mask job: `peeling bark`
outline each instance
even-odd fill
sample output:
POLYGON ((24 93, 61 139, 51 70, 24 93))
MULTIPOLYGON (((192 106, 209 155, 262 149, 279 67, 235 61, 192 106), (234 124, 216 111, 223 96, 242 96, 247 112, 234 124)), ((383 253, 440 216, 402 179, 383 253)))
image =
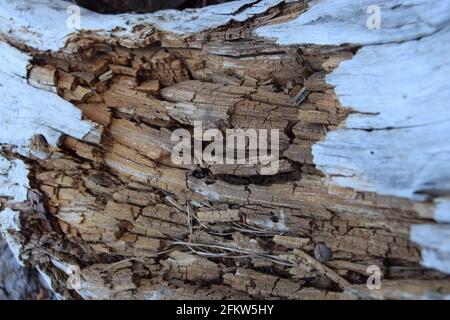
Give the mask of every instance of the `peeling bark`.
MULTIPOLYGON (((322 1, 315 7, 304 1, 238 1, 218 6, 213 13, 206 8, 170 18, 168 13, 119 17, 98 31, 81 30, 69 35, 64 44, 52 37, 53 31, 45 30, 34 37, 32 27, 17 33, 21 15, 11 3, 0 14, 0 23, 17 14, 17 19, 0 28, 3 40, 0 53, 6 63, 0 67, 2 122, 7 127, 0 132, 2 151, 0 166, 1 226, 1 230, 19 261, 32 265, 48 277, 56 295, 68 299, 230 299, 275 298, 284 299, 449 298, 448 261, 445 230, 432 242, 415 225, 429 225, 429 229, 449 227, 435 225, 436 196, 415 198, 398 186, 398 194, 364 186, 331 183, 329 178, 343 172, 353 183, 345 168, 359 162, 358 153, 351 149, 354 159, 343 153, 354 138, 342 139, 341 129, 355 118, 352 109, 342 107, 342 71, 369 50, 376 40, 326 43, 298 40, 280 44, 260 36, 284 32, 283 23, 294 24, 330 2, 322 1), (192 131, 196 121, 202 121, 206 128, 278 129, 280 133, 280 170, 276 175, 263 175, 261 165, 176 165, 171 158, 171 132, 180 128, 192 131), (382 290, 372 291, 366 288, 369 265, 379 265, 382 275, 382 290), (422 264, 419 243, 441 261, 436 272, 436 263, 422 264), (332 252, 330 257, 317 257, 317 245, 323 245, 332 252), (108 26, 125 26, 124 20, 137 22, 139 17, 144 19, 121 32, 108 26), (174 33, 177 18, 191 21, 174 33), (194 18, 209 17, 209 26, 192 22, 194 18), (224 19, 220 10, 231 16, 224 19)), ((446 201, 439 194, 439 217, 446 222, 446 201)), ((40 6, 30 0, 30 17, 39 14, 40 6)), ((433 148, 445 151, 446 144, 440 140, 433 148)), ((434 181, 444 191, 447 182, 434 181)))

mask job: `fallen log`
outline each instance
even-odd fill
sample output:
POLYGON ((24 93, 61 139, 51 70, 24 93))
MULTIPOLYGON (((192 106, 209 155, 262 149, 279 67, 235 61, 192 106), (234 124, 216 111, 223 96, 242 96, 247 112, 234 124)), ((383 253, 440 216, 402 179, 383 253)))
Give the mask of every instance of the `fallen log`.
MULTIPOLYGON (((58 297, 68 299, 235 299, 258 298, 301 299, 365 299, 448 298, 450 293, 449 200, 450 192, 449 87, 449 3, 438 1, 391 5, 386 1, 374 9, 369 1, 233 1, 217 6, 185 11, 163 11, 152 14, 101 15, 80 8, 80 26, 74 30, 69 28, 66 2, 7 0, 0 11, 0 111, 0 205, 0 231, 18 260, 42 272, 58 297), (276 172, 267 172, 267 162, 207 162, 203 156, 211 144, 196 140, 196 124, 201 122, 205 131, 199 135, 235 129, 278 132, 277 145, 267 137, 237 147, 237 153, 261 155, 262 149, 279 156, 276 172), (192 163, 177 163, 173 156, 175 132, 184 132, 198 149, 193 148, 192 163), (371 284, 372 270, 379 270, 381 288, 371 284), (381 9, 380 28, 368 22, 381 9)), ((212 151, 217 161, 231 148, 212 151)))

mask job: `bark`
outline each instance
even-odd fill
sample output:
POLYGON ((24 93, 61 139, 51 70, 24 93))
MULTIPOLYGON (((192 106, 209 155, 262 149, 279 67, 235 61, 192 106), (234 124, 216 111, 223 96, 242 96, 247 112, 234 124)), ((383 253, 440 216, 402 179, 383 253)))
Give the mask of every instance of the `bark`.
MULTIPOLYGON (((445 49, 438 46, 427 52, 420 50, 432 43, 448 44, 448 4, 435 2, 436 16, 416 4, 412 16, 408 6, 388 10, 385 28, 374 35, 356 23, 361 8, 346 0, 339 4, 324 0, 312 5, 302 1, 231 2, 215 8, 186 12, 105 18, 83 10, 82 17, 91 30, 82 29, 61 40, 61 30, 24 26, 28 18, 38 17, 44 10, 32 0, 26 12, 20 11, 20 1, 8 2, 0 16, 0 53, 6 62, 0 71, 2 119, 1 198, 1 230, 17 258, 46 275, 58 297, 69 299, 232 299, 272 298, 287 299, 358 299, 448 298, 450 292, 448 226, 434 222, 435 218, 448 222, 448 161, 448 112, 441 107, 450 90, 440 87, 438 79, 447 79, 445 49), (181 128, 193 131, 195 121, 202 121, 206 128, 278 129, 280 133, 280 172, 263 176, 261 165, 177 165, 171 159, 171 133, 181 128), (395 89, 404 79, 388 63, 393 59, 404 61, 412 54, 424 67, 416 71, 435 74, 428 89, 418 93, 423 78, 407 75, 410 85, 395 89), (382 271, 381 289, 369 290, 366 285, 370 265, 377 265, 382 271), (409 30, 399 28, 405 21, 395 16, 416 21, 409 30), (439 54, 442 59, 432 64, 426 54, 439 54), (409 143, 420 142, 424 156, 409 143), (434 120, 428 107, 437 112, 442 121, 434 120), (412 163, 426 171, 420 174, 412 163)), ((52 7, 54 19, 65 26, 64 7, 52 7)))

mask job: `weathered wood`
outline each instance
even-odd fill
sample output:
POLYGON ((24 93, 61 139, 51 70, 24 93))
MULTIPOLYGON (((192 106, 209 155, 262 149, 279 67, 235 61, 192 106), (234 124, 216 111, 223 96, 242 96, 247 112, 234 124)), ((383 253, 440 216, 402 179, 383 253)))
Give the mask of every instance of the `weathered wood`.
MULTIPOLYGON (((293 299, 418 298, 449 298, 449 269, 448 227, 432 222, 448 223, 448 154, 447 88, 448 4, 437 1, 431 10, 424 10, 422 2, 393 8, 382 2, 384 30, 366 30, 363 4, 350 1, 235 1, 208 9, 137 15, 105 16, 82 10, 82 27, 74 33, 66 27, 66 9, 63 2, 7 0, 0 13, 0 83, 1 100, 0 229, 18 261, 35 267, 49 278, 52 289, 60 298, 111 299, 221 299, 268 298, 293 299), (191 133, 199 120, 205 129, 278 129, 280 146, 269 146, 280 153, 279 171, 265 176, 262 164, 177 164, 172 158, 172 133, 179 128, 191 133), (374 292, 366 287, 369 265, 380 268, 382 289, 374 292), (326 258, 313 253, 319 244, 328 249, 326 258), (72 284, 74 271, 80 280, 72 284), (408 65, 414 60, 421 68, 408 65), (43 17, 52 14, 52 22, 43 17)), ((251 144, 241 150, 251 152, 251 144)))

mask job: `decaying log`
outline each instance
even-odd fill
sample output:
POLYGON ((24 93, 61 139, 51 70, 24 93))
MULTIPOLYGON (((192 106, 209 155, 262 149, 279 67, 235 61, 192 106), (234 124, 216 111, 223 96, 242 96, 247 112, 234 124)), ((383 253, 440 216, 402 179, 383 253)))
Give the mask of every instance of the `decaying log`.
MULTIPOLYGON (((233 1, 217 6, 185 11, 163 11, 152 14, 103 15, 81 9, 81 29, 71 31, 67 24, 66 1, 6 0, 0 11, 0 153, 0 230, 17 260, 36 269, 43 275, 59 299, 236 299, 267 298, 290 299, 365 299, 450 298, 450 201, 449 78, 450 3, 443 1, 381 1, 381 29, 367 26, 369 1, 233 1), (192 133, 199 121, 205 129, 279 130, 279 147, 269 146, 281 155, 278 171, 267 175, 262 164, 177 163, 171 155, 176 144, 171 137, 178 128, 192 133), (381 287, 367 286, 374 265, 381 273, 381 287)), ((251 144, 240 151, 251 153, 251 144)))

